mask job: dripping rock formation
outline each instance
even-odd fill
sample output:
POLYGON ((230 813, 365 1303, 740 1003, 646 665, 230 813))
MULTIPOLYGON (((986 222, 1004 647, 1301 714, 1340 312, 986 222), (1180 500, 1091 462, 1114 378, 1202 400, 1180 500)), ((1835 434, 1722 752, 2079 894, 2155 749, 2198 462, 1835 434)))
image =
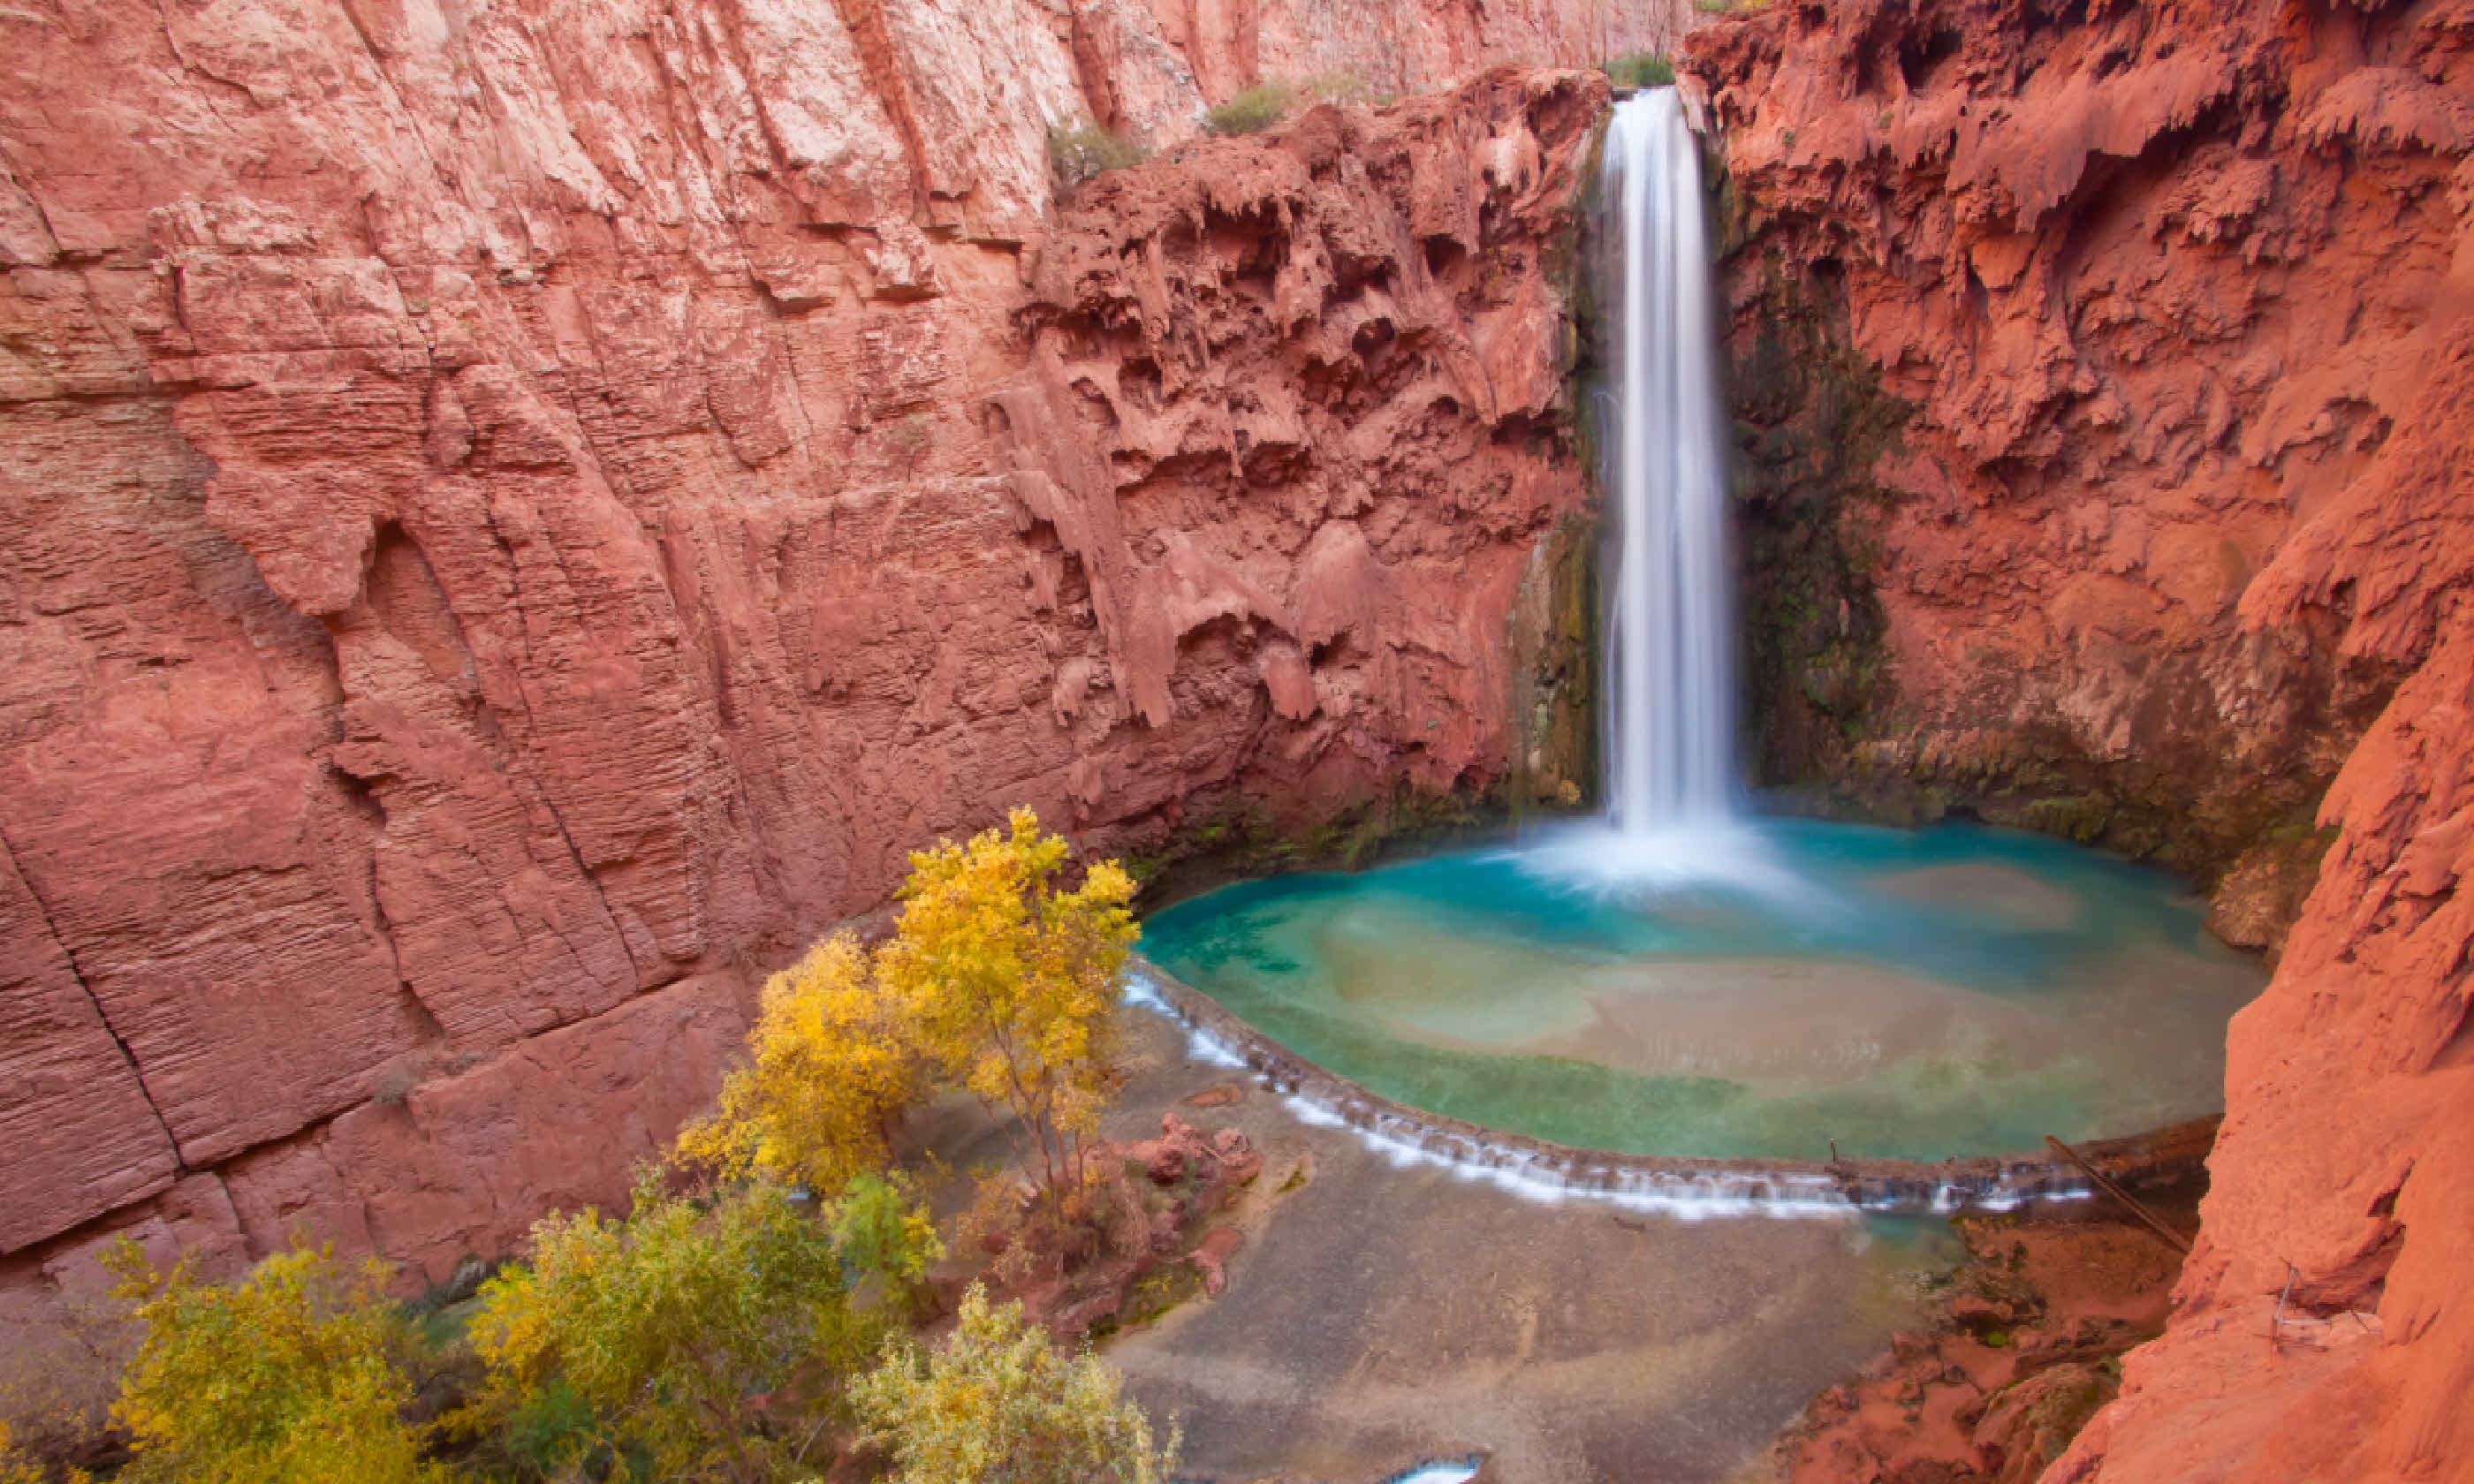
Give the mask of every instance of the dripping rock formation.
POLYGON ((1672 36, 1673 5, 1156 6, 1112 0, 544 6, 77 2, 0 14, 0 433, 14 452, 0 479, 0 1349, 33 1372, 117 1235, 228 1265, 303 1233, 400 1259, 416 1286, 502 1251, 548 1206, 614 1205, 737 1048, 752 981, 802 942, 885 900, 912 850, 1027 802, 1096 851, 1153 850, 1212 810, 1253 799, 1310 821, 1407 789, 1469 797, 1504 785, 1559 525, 1585 498, 1566 417, 1564 290, 1581 148, 1607 97, 1596 72, 1485 70, 1506 55, 1582 60, 1672 36), (1202 108, 1258 78, 1338 68, 1422 95, 1378 111, 1317 108, 1255 139, 1200 140, 1202 108), (1165 156, 1055 195, 1045 130, 1082 116, 1147 134, 1165 156))
POLYGON ((2474 1266, 2474 896, 2460 889, 2474 858, 2474 8, 2464 4, 2064 6, 1833 1, 1719 20, 1687 40, 1686 63, 1722 133, 1729 171, 1738 433, 1747 455, 1766 683, 1783 695, 1768 769, 1857 799, 1898 791, 2231 872, 2253 937, 2270 943, 2296 911, 2273 985, 2232 1023, 2226 1102, 2199 1238, 2163 1339, 2129 1355, 2123 1389, 2047 1480, 2461 1478, 2474 1453, 2474 1309, 2462 1282, 2474 1266))

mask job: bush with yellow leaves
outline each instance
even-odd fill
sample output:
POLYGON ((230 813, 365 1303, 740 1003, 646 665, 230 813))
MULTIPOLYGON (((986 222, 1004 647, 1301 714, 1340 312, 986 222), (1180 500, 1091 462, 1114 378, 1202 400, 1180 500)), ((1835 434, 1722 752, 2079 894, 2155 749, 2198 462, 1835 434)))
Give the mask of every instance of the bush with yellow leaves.
POLYGON ((1176 1468, 1181 1439, 1174 1426, 1165 1445, 1158 1445, 1140 1406, 1121 1399, 1115 1376, 1087 1352, 1070 1359, 1058 1353, 1044 1330, 1026 1322, 1019 1304, 991 1305, 983 1289, 975 1284, 962 1299, 958 1328, 936 1351, 924 1356, 907 1344, 890 1350, 883 1365, 857 1384, 852 1397, 871 1441, 890 1450, 897 1466, 890 1484, 1165 1484, 1176 1468))
POLYGON ((763 989, 758 1018, 749 1038, 750 1064, 726 1077, 716 1113, 684 1130, 676 1147, 681 1158, 735 1178, 764 1175, 804 1185, 821 1196, 832 1196, 861 1173, 881 1169, 889 1161, 888 1141, 903 1113, 924 1094, 923 1063, 904 1006, 880 987, 868 955, 854 937, 842 934, 817 944, 793 967, 772 976, 763 989))
POLYGON ((266 1257, 235 1285, 201 1281, 187 1261, 159 1276, 134 1242, 123 1238, 105 1257, 144 1332, 137 1354, 125 1371, 112 1417, 129 1433, 134 1460, 118 1477, 138 1484, 442 1484, 449 1474, 423 1455, 422 1434, 400 1419, 411 1386, 391 1357, 399 1342, 400 1319, 384 1293, 389 1269, 377 1261, 344 1269, 327 1252, 296 1249, 266 1257))
POLYGON ((462 1430, 502 1448, 519 1472, 533 1477, 597 1476, 614 1469, 659 1479, 716 1479, 740 1484, 802 1477, 832 1450, 841 1380, 863 1365, 881 1328, 845 1303, 841 1262, 829 1233, 775 1185, 760 1182, 727 1190, 709 1208, 667 1192, 650 1170, 638 1180, 628 1218, 554 1214, 534 1225, 527 1262, 507 1267, 484 1285, 470 1338, 490 1375, 480 1398, 456 1420, 462 1430))
POLYGON ((877 954, 877 978, 899 1001, 925 1062, 993 1108, 1011 1114, 1017 1155, 1054 1205, 1082 1184, 1082 1152, 1113 1089, 1113 1017, 1123 965, 1139 932, 1129 909, 1135 883, 1114 860, 1092 865, 1075 890, 1062 889, 1069 844, 1042 830, 1033 810, 1013 809, 1007 827, 913 854, 895 936, 877 954))

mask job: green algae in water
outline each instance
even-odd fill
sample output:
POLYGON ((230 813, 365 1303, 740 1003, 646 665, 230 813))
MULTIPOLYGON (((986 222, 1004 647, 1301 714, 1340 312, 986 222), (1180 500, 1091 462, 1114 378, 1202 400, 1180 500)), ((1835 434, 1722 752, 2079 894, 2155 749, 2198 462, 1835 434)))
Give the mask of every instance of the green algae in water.
POLYGON ((1799 821, 1771 821, 1659 841, 1668 858, 1593 869, 1615 846, 1586 829, 1527 849, 1449 852, 1364 874, 1294 875, 1236 884, 1164 910, 1145 926, 1149 957, 1298 1053, 1404 1105, 1571 1145, 1647 1154, 1821 1159, 1830 1153, 1919 1160, 2038 1149, 2046 1133, 2072 1139, 2118 1136, 2210 1113, 2220 1107, 2224 1022, 2262 984, 2257 967, 2206 935, 2199 907, 2167 875, 2041 836, 1962 826, 1903 831, 1799 821))

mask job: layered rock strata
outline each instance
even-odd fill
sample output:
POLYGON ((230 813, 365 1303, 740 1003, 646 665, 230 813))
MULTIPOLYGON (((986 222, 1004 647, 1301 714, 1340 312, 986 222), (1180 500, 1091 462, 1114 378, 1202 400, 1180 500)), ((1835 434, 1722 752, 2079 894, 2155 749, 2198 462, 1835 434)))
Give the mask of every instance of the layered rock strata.
POLYGON ((152 9, 108 3, 9 12, 0 93, 0 435, 15 454, 0 477, 0 1319, 17 1335, 51 1319, 113 1233, 233 1259, 304 1233, 405 1260, 416 1284, 504 1249, 545 1207, 620 1200, 628 1172, 707 1092, 739 1036, 751 975, 831 924, 882 904, 913 849, 1028 802, 1095 850, 1146 850, 1219 800, 1272 796, 1304 816, 1390 792, 1496 789, 1515 760, 1513 657, 1542 652, 1518 600, 1584 491, 1564 428, 1560 252, 1604 81, 1592 72, 1475 72, 1507 52, 1586 57, 1669 35, 1672 6, 1374 6, 1342 28, 1322 8, 941 3, 434 8, 240 2, 152 9), (1316 110, 1254 140, 1199 143, 1054 198, 1045 132, 1087 115, 1175 144, 1209 103, 1260 77, 1346 66, 1383 87, 1465 84, 1380 112, 1316 110))
POLYGON ((1778 670, 1823 721, 1803 762, 1856 792, 1891 777, 2026 822, 2218 866, 2247 844, 2286 853, 2317 829, 2300 869, 2316 873, 2271 988, 2232 1025, 2225 1114, 2199 1235, 2164 1338, 2132 1353, 2122 1391, 2048 1479, 2441 1478, 2474 1460, 2474 1309, 2462 1291, 2474 1218, 2474 1063, 2466 965, 2474 925, 2458 882, 2474 864, 2465 765, 2474 666, 2474 9, 2463 4, 2022 7, 1930 0, 1787 8, 1709 27, 1686 49, 1724 136, 1734 199, 1739 412, 1758 493, 1825 520, 1814 583, 1791 608, 1778 670), (1868 456, 1833 467, 1809 442, 1818 426, 1869 429, 1868 456), (1831 347, 1783 368, 1779 345, 1801 332, 1831 347), (1803 329, 1758 323, 1760 305, 1806 305, 1803 329))

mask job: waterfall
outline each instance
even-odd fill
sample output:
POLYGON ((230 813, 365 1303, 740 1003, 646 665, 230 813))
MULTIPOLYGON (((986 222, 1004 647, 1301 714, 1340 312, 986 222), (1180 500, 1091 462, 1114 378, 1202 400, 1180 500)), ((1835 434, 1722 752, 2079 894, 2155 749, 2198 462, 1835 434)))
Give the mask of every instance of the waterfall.
POLYGON ((1613 826, 1636 841, 1655 829, 1723 822, 1734 809, 1733 634, 1725 514, 1725 454, 1697 146, 1673 87, 1645 90, 1616 105, 1605 145, 1603 188, 1620 255, 1607 295, 1615 357, 1606 483, 1617 538, 1605 657, 1607 806, 1613 826))

